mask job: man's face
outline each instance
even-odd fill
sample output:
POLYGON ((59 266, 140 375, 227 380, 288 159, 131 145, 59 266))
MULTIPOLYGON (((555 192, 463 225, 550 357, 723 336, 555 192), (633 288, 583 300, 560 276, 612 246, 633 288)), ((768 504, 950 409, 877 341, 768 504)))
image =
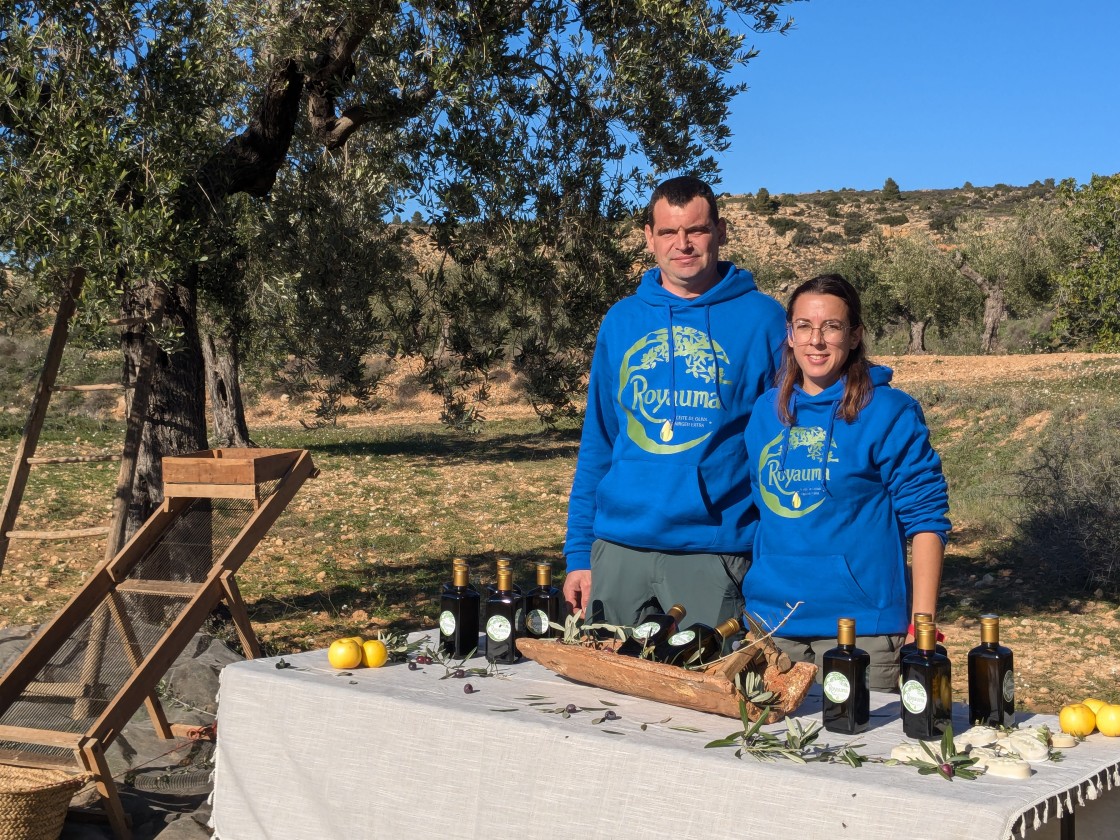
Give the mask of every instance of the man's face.
POLYGON ((660 269, 662 285, 671 292, 684 298, 699 297, 720 280, 717 267, 719 248, 726 242, 726 227, 724 221, 713 222, 708 203, 704 198, 697 196, 683 206, 673 206, 665 199, 659 199, 652 209, 653 224, 644 226, 647 248, 653 254, 660 269))

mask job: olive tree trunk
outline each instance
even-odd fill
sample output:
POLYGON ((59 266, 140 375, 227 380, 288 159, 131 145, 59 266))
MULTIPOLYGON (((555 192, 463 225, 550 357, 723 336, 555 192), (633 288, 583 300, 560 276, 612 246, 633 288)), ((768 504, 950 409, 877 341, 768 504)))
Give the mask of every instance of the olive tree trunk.
POLYGON ((238 343, 229 329, 219 330, 215 329, 204 332, 201 343, 205 363, 207 391, 214 430, 213 442, 215 446, 230 447, 249 447, 254 446, 249 434, 239 380, 239 357, 238 343))
MULTIPOLYGON (((164 323, 174 324, 182 333, 171 353, 161 348, 154 355, 153 366, 148 372, 150 379, 147 412, 140 440, 125 521, 125 538, 131 536, 163 499, 162 457, 207 449, 202 353, 198 338, 195 291, 189 276, 165 293, 149 284, 126 290, 123 307, 126 314, 145 317, 156 308, 157 295, 163 305, 164 323)), ((128 330, 122 336, 125 383, 132 385, 136 380, 144 345, 143 333, 128 330)))
POLYGON ((994 352, 998 347, 998 334, 1001 322, 1006 319, 1007 311, 1004 289, 1000 283, 979 273, 959 253, 955 260, 955 265, 960 274, 979 288, 984 300, 984 307, 980 351, 986 354, 994 352))
POLYGON ((928 351, 925 345, 925 337, 928 326, 932 320, 929 316, 923 319, 908 321, 909 331, 909 341, 906 352, 908 354, 916 355, 928 353, 928 351))

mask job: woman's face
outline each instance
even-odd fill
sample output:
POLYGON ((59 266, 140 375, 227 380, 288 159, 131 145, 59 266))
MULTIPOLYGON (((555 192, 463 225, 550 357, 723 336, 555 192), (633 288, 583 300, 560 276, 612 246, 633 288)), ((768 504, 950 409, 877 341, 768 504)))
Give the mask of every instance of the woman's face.
POLYGON ((795 300, 787 341, 794 352, 795 359, 802 373, 802 389, 810 395, 818 394, 839 380, 849 353, 858 346, 862 338, 862 328, 851 329, 849 321, 847 304, 835 295, 804 293, 795 300))

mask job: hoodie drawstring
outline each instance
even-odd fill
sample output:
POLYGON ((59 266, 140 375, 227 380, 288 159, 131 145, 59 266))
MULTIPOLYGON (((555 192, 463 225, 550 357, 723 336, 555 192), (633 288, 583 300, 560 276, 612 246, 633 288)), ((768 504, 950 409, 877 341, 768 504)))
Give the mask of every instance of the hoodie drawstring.
POLYGON ((671 417, 667 426, 662 428, 661 439, 666 442, 672 440, 677 416, 676 381, 675 373, 676 365, 675 342, 673 316, 673 307, 669 305, 668 310, 669 323, 668 328, 668 345, 670 381, 670 388, 669 397, 671 417))
POLYGON ((721 381, 722 376, 719 364, 719 360, 711 329, 710 318, 711 307, 705 307, 705 327, 710 351, 712 355, 715 374, 715 389, 720 409, 725 411, 727 407, 722 396, 721 381))
MULTIPOLYGON (((828 487, 828 468, 835 421, 841 400, 835 400, 830 407, 823 445, 820 487, 827 496, 831 497, 831 493, 828 487)), ((787 454, 790 448, 791 432, 797 421, 797 393, 795 390, 791 395, 789 406, 791 418, 791 422, 784 427, 782 444, 780 448, 779 470, 784 472, 787 454)))
POLYGON ((831 497, 831 493, 827 485, 828 479, 828 466, 830 458, 830 451, 833 434, 834 425, 840 402, 841 401, 837 400, 831 404, 828 422, 825 434, 822 458, 821 487, 827 496, 831 497))

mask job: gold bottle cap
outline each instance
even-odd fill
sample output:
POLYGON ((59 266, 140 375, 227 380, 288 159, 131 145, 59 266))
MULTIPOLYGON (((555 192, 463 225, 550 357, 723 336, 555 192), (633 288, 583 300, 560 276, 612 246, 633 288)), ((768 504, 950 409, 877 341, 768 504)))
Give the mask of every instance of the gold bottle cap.
POLYGON ((713 629, 723 638, 726 639, 738 632, 743 628, 737 618, 731 618, 721 623, 713 629))
POLYGON ((675 621, 679 622, 686 614, 686 609, 681 604, 674 604, 668 611, 668 615, 674 618, 675 621))
POLYGON ((933 622, 933 617, 932 613, 922 612, 917 612, 913 614, 913 622, 916 628, 921 623, 933 622))
POLYGON ((551 564, 547 562, 538 562, 536 566, 536 577, 537 585, 541 587, 549 587, 552 583, 552 579, 551 564))
POLYGON ((841 645, 854 646, 856 637, 855 626, 855 619, 849 618, 838 618, 837 643, 841 645))
POLYGON ((922 650, 931 652, 935 650, 936 638, 936 626, 932 623, 922 623, 916 627, 916 643, 918 648, 922 650))
POLYGON ((464 588, 469 585, 469 567, 464 563, 460 564, 456 563, 453 569, 453 585, 457 587, 464 588))
POLYGON ((999 619, 998 615, 990 614, 980 616, 981 630, 981 643, 999 644, 999 619))
POLYGON ((508 568, 499 568, 498 573, 497 589, 500 591, 507 592, 512 590, 512 571, 508 568))

